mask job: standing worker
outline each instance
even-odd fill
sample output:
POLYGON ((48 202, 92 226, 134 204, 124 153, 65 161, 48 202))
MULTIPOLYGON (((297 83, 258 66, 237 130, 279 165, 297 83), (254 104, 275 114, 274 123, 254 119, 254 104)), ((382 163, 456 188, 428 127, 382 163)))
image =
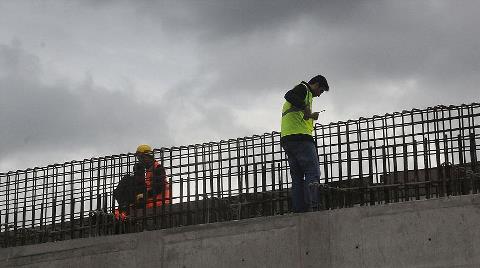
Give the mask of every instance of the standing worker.
POLYGON ((318 206, 318 187, 320 179, 320 173, 318 157, 315 143, 312 135, 313 127, 313 121, 318 119, 319 112, 312 112, 312 99, 329 90, 329 86, 325 77, 321 75, 317 75, 307 83, 303 81, 285 94, 285 101, 282 112, 281 131, 281 145, 287 155, 290 168, 290 172, 292 180, 292 204, 294 213, 305 212, 310 208, 318 206))

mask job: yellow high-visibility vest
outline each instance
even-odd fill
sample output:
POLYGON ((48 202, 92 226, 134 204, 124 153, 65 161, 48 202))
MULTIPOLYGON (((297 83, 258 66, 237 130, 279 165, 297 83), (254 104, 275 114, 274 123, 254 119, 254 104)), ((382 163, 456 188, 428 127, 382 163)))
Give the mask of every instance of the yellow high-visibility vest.
MULTIPOLYGON (((312 135, 313 127, 313 119, 304 120, 304 111, 294 106, 289 102, 285 101, 282 111, 281 132, 281 137, 296 134, 301 134, 312 135)), ((312 110, 312 94, 306 84, 302 82, 302 83, 307 89, 307 93, 304 101, 307 106, 312 110)))

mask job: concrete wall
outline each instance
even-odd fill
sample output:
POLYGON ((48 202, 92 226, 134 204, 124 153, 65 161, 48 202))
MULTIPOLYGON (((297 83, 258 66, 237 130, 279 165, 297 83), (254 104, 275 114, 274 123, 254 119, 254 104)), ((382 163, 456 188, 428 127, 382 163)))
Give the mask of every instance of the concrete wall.
POLYGON ((0 267, 210 267, 476 267, 480 267, 480 196, 475 195, 436 200, 418 201, 372 207, 362 207, 295 215, 289 215, 188 227, 123 235, 82 239, 22 247, 0 249, 0 267))

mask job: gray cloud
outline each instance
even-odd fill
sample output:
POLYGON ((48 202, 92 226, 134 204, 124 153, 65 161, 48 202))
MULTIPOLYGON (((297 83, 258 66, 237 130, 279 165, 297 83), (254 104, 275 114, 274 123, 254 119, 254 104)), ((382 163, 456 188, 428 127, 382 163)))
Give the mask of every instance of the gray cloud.
POLYGON ((249 35, 253 32, 274 31, 285 29, 289 23, 303 16, 315 17, 323 23, 335 23, 351 16, 364 1, 350 1, 342 0, 333 2, 313 0, 293 1, 284 0, 274 1, 259 1, 253 0, 239 1, 229 0, 225 1, 211 0, 198 0, 194 1, 175 1, 175 3, 164 1, 153 3, 149 1, 137 1, 128 3, 140 14, 146 14, 155 20, 159 21, 162 28, 175 33, 196 35, 206 41, 215 42, 240 36, 249 35))
POLYGON ((165 111, 159 111, 152 105, 143 105, 133 100, 132 92, 115 92, 96 87, 93 82, 88 80, 78 85, 63 83, 46 84, 42 82, 42 68, 38 58, 22 49, 18 43, 12 46, 0 45, 0 93, 1 97, 0 112, 1 135, 0 146, 0 162, 14 152, 24 151, 27 156, 29 151, 56 150, 66 151, 75 150, 84 147, 93 148, 97 152, 114 152, 118 153, 124 150, 132 150, 134 139, 160 143, 172 143, 168 130, 157 136, 153 131, 147 131, 150 119, 155 121, 155 130, 167 126, 161 116, 165 111))
MULTIPOLYGON (((333 90, 316 101, 316 108, 328 110, 322 116, 322 122, 344 120, 416 107, 420 108, 440 104, 477 102, 480 67, 479 19, 476 12, 480 7, 479 1, 463 1, 459 4, 452 1, 231 1, 194 0, 190 1, 89 1, 68 2, 46 1, 30 5, 18 3, 0 3, 0 41, 5 44, 16 38, 23 44, 0 45, 0 123, 9 128, 2 128, 0 144, 0 170, 19 166, 10 160, 9 150, 52 153, 59 146, 80 152, 78 156, 65 151, 57 152, 74 158, 130 151, 141 141, 163 146, 194 143, 265 132, 280 128, 278 116, 283 100, 283 94, 301 80, 306 80, 318 73, 325 74, 333 90), (145 121, 154 122, 145 132, 145 121)), ((20 167, 35 165, 39 161, 31 160, 20 167)), ((19 159, 28 158, 28 154, 17 153, 19 159)), ((58 161, 56 157, 44 161, 58 161)))
MULTIPOLYGON (((206 69, 217 70, 219 82, 210 89, 209 94, 221 94, 226 98, 230 95, 262 91, 287 90, 296 81, 309 78, 318 72, 325 74, 331 82, 333 96, 327 105, 334 107, 346 107, 339 110, 340 114, 331 118, 344 120, 357 114, 364 115, 389 112, 393 109, 407 109, 413 107, 422 107, 443 103, 466 103, 478 100, 476 84, 480 81, 478 74, 480 70, 480 39, 474 37, 480 36, 479 20, 475 13, 480 6, 477 1, 466 1, 459 5, 446 1, 381 1, 359 1, 354 4, 350 2, 336 3, 309 2, 306 9, 284 8, 288 16, 277 10, 269 14, 269 27, 257 27, 249 32, 246 25, 243 32, 237 28, 239 24, 228 20, 224 29, 213 28, 217 36, 226 36, 213 44, 205 44, 213 53, 205 53, 201 61, 206 69), (229 35, 228 30, 241 33, 241 35, 229 35), (396 88, 397 92, 393 94, 388 92, 396 88), (238 25, 227 29, 230 24, 238 25)), ((249 10, 253 5, 240 10, 249 10)), ((256 24, 263 19, 259 16, 256 24)))
POLYGON ((206 142, 205 136, 219 138, 228 134, 232 136, 245 131, 235 125, 228 107, 211 101, 198 99, 195 94, 190 94, 188 85, 170 90, 161 99, 145 100, 136 96, 134 88, 121 90, 108 89, 96 86, 93 77, 88 77, 81 83, 65 80, 53 83, 44 82, 44 69, 38 57, 26 51, 18 41, 8 45, 0 45, 0 123, 1 127, 0 132, 0 167, 7 168, 1 164, 22 168, 71 160, 58 156, 63 154, 78 159, 133 151, 138 143, 148 143, 156 147, 179 145, 189 142, 206 142), (30 156, 37 155, 39 151, 46 155, 51 155, 51 159, 31 159, 30 156), (216 121, 215 128, 210 123, 211 119, 216 121))

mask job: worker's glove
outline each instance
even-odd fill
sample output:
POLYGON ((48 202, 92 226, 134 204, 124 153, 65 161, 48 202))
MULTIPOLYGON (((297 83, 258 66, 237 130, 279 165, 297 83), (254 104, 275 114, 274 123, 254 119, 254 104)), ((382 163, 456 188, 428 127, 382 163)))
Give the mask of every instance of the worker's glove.
POLYGON ((136 196, 136 202, 138 203, 142 203, 144 199, 144 194, 142 193, 137 195, 136 196))
POLYGON ((315 113, 311 113, 310 118, 314 120, 318 120, 319 114, 319 112, 313 112, 315 113))

